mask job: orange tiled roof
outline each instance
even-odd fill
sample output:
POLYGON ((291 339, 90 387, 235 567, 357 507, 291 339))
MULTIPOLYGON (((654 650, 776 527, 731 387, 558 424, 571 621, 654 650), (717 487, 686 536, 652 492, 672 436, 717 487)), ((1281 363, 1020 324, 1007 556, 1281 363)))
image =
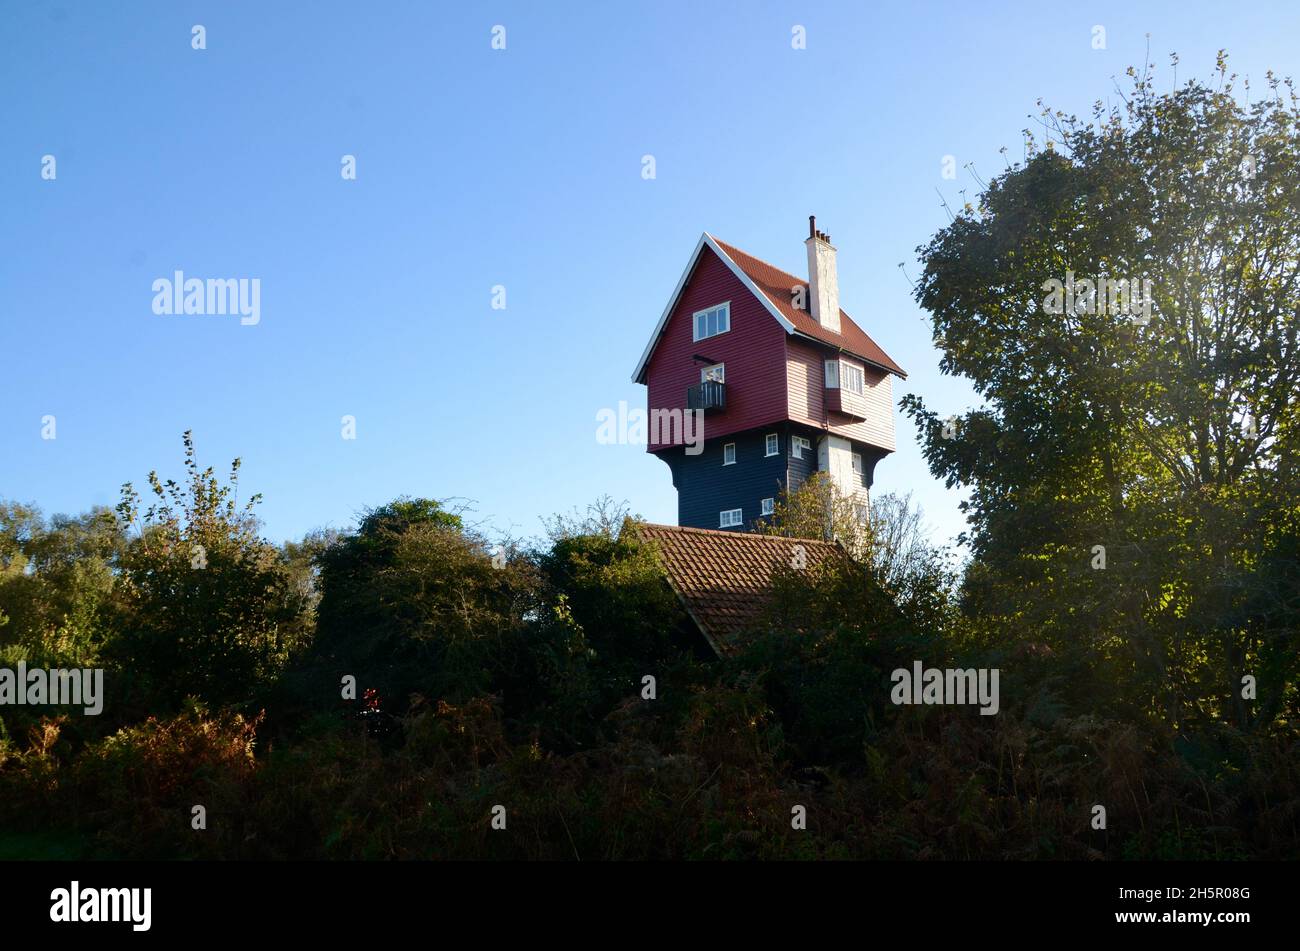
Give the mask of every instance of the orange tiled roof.
POLYGON ((788 321, 801 333, 833 346, 842 348, 904 378, 905 372, 841 309, 841 333, 836 333, 825 328, 807 311, 794 308, 791 298, 791 288, 796 285, 806 286, 808 282, 748 254, 714 237, 714 241, 721 247, 788 321))
POLYGON ((667 578, 701 632, 720 656, 734 652, 737 646, 736 635, 753 626, 760 617, 768 599, 774 571, 778 565, 792 565, 797 546, 803 546, 807 566, 812 569, 828 560, 848 557, 838 545, 822 541, 642 523, 638 528, 642 538, 656 543, 667 578))

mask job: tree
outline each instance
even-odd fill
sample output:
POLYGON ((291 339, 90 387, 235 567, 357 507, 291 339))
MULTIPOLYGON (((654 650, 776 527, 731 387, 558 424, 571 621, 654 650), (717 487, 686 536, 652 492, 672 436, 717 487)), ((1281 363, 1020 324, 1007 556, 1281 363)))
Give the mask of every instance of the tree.
POLYGON ((56 515, 46 521, 36 507, 0 502, 0 642, 12 645, 11 651, 29 663, 56 666, 93 666, 111 633, 106 625, 107 611, 114 593, 114 572, 125 543, 111 509, 98 508, 78 516, 56 515))
POLYGON ((775 501, 773 514, 766 520, 755 524, 760 533, 789 537, 837 541, 855 555, 865 555, 870 546, 866 520, 856 500, 842 493, 827 472, 815 472, 793 491, 782 486, 775 501))
POLYGON ((271 682, 310 637, 308 601, 275 547, 261 538, 253 512, 261 497, 257 494, 240 507, 237 502, 239 459, 234 460, 227 485, 219 482, 211 467, 199 471, 191 432, 184 435, 186 482, 161 481, 155 471, 147 477, 155 500, 142 512, 142 500, 130 483, 124 485, 117 515, 124 532, 135 531, 121 558, 119 638, 115 652, 120 667, 139 678, 145 690, 163 704, 177 704, 190 694, 213 703, 245 701, 271 682))
POLYGON ((587 507, 585 516, 557 516, 546 523, 550 546, 534 555, 543 581, 543 601, 535 625, 537 674, 544 689, 539 705, 547 735, 568 748, 590 745, 610 723, 605 719, 615 708, 640 695, 646 675, 655 677, 659 694, 671 709, 688 693, 706 649, 669 584, 655 547, 640 535, 641 518, 630 513, 627 504, 605 495, 587 507))
POLYGON ((865 520, 858 502, 840 492, 825 473, 816 473, 793 491, 781 489, 771 518, 758 524, 759 532, 797 538, 834 539, 868 568, 874 583, 894 599, 899 609, 920 629, 938 637, 949 632, 953 609, 952 593, 957 580, 947 552, 930 540, 923 524, 923 514, 908 496, 885 493, 873 497, 865 520))
POLYGON ((548 585, 548 603, 552 612, 558 612, 580 635, 581 650, 593 663, 593 675, 599 681, 602 698, 596 705, 629 694, 647 672, 658 671, 688 654, 699 641, 693 630, 686 634, 687 617, 667 581, 655 547, 645 542, 637 530, 642 521, 606 497, 589 506, 586 519, 554 518, 549 525, 550 548, 537 557, 540 570, 548 585))
POLYGON ((1095 105, 1091 122, 1044 109, 1047 146, 1013 165, 919 252, 925 268, 915 298, 931 314, 944 372, 968 377, 986 404, 947 423, 918 396, 905 396, 903 406, 920 427, 929 467, 950 486, 970 487, 968 514, 973 558, 964 586, 967 610, 990 638, 1029 640, 1108 667, 1092 687, 1123 681, 1171 722, 1220 716, 1244 727, 1265 725, 1295 693, 1297 597, 1294 579, 1264 570, 1261 554, 1294 545, 1300 400, 1300 108, 1291 84, 1269 76, 1267 97, 1246 105, 1239 99, 1221 53, 1214 86, 1193 80, 1169 93, 1156 94, 1150 71, 1129 70, 1133 89, 1113 110, 1095 105), (1266 669, 1257 705, 1241 697, 1241 677, 1266 669))
POLYGON ((340 677, 356 676, 358 687, 377 689, 390 710, 402 710, 412 693, 460 701, 500 687, 517 661, 524 615, 532 605, 529 567, 525 561, 493 552, 486 540, 466 527, 461 516, 434 500, 402 498, 365 514, 356 531, 340 536, 318 555, 320 599, 312 666, 320 696, 337 697, 340 677))

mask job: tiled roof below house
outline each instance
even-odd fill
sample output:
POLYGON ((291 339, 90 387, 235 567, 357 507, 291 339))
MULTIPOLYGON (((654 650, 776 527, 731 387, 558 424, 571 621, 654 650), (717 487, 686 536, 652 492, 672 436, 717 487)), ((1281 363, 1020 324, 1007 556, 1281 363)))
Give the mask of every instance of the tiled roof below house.
POLYGON ((652 524, 639 526, 641 537, 656 544, 670 584, 709 643, 720 656, 732 653, 737 647, 736 636, 758 621, 768 600, 774 572, 778 565, 792 566, 797 559, 814 569, 826 561, 848 557, 838 545, 822 541, 652 524), (799 558, 796 547, 803 547, 803 559, 799 558))
POLYGON ((713 238, 717 244, 749 278, 799 333, 835 347, 843 349, 905 379, 906 373, 841 309, 841 332, 837 333, 823 327, 809 312, 793 307, 790 290, 796 285, 807 286, 807 279, 801 279, 718 239, 713 238))

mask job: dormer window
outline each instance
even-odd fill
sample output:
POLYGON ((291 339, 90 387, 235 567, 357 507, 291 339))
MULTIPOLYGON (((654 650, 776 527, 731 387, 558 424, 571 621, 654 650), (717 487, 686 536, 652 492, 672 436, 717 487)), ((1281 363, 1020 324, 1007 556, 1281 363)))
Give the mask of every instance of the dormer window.
POLYGON ((826 360, 825 365, 825 384, 828 389, 844 388, 858 394, 864 394, 864 377, 863 370, 859 367, 841 360, 826 360))
POLYGON ((698 341, 730 331, 729 314, 729 302, 725 302, 714 307, 699 311, 694 313, 694 341, 698 341))

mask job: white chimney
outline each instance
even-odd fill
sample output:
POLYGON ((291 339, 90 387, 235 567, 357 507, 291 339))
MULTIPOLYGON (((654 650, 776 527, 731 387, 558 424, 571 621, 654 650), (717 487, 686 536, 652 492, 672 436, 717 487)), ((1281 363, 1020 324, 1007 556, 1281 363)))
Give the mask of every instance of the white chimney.
POLYGON ((810 235, 806 242, 808 261, 810 312, 822 327, 837 333, 841 332, 836 259, 836 250, 829 242, 829 235, 817 231, 815 227, 815 216, 809 216, 810 235))

